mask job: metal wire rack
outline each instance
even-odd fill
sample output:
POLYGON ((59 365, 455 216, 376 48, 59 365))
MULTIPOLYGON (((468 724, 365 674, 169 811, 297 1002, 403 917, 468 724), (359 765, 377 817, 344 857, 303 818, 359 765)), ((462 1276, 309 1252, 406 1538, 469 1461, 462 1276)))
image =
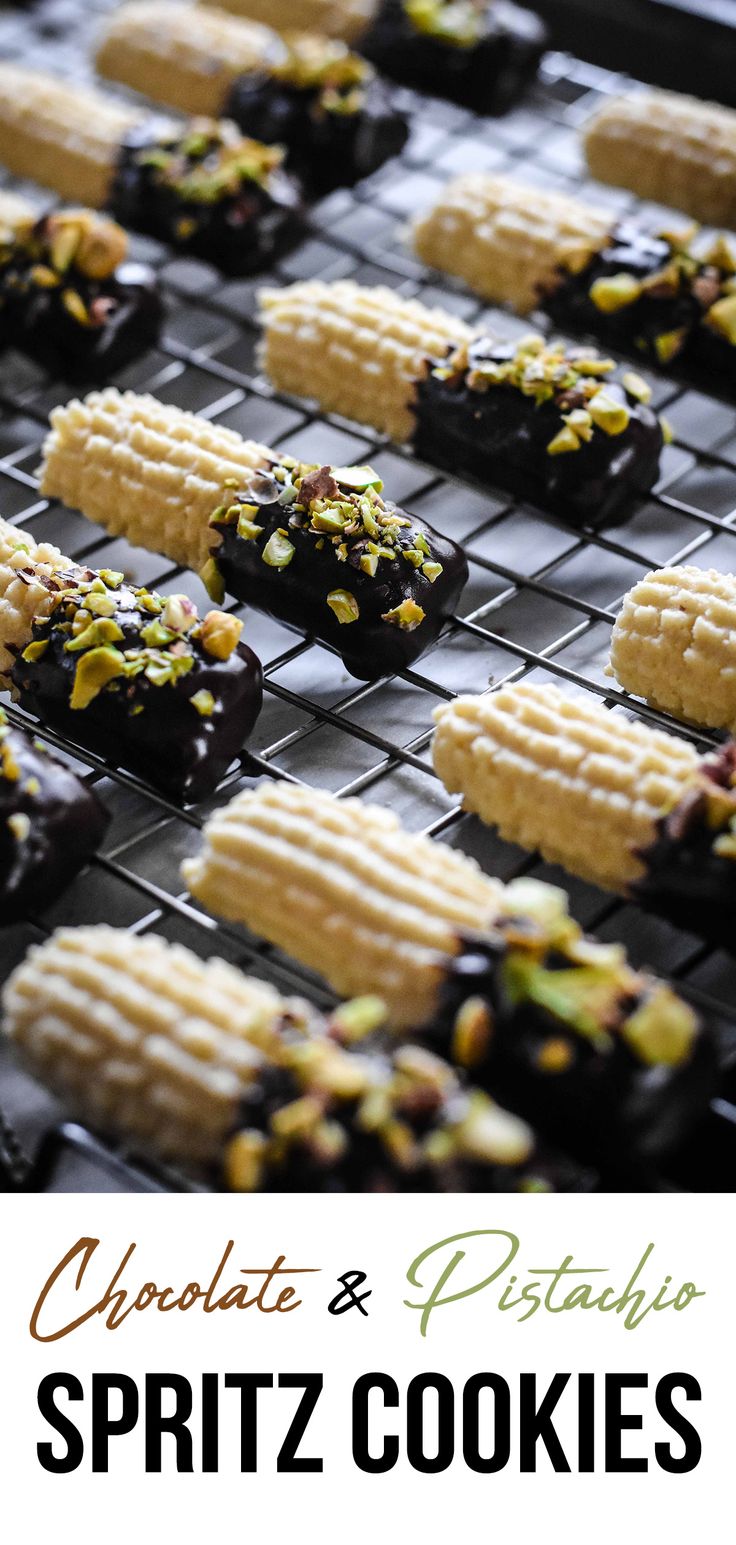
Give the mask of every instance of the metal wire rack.
MULTIPOLYGON (((96 786, 114 815, 104 849, 55 906, 0 935, 0 975, 3 979, 30 944, 58 925, 104 920, 138 933, 153 929, 206 955, 216 952, 288 990, 329 1002, 320 982, 240 929, 214 922, 182 893, 178 865, 195 848, 204 816, 249 780, 265 776, 304 781, 392 806, 408 826, 460 847, 501 878, 528 871, 566 886, 577 918, 602 938, 623 940, 634 959, 673 979, 716 1022, 722 1042, 723 1087, 707 1121, 660 1179, 663 1188, 733 1189, 736 1157, 736 1030, 731 1027, 736 966, 694 938, 522 854, 456 808, 433 773, 429 753, 433 706, 460 691, 479 690, 516 678, 556 679, 685 734, 689 731, 613 689, 604 674, 611 625, 623 593, 651 567, 692 558, 701 565, 736 570, 736 408, 663 377, 652 378, 655 407, 665 409, 677 439, 664 453, 660 483, 620 527, 605 530, 575 529, 504 496, 443 475, 359 426, 314 411, 272 390, 255 366, 254 296, 259 285, 315 276, 389 284, 509 334, 530 327, 503 311, 483 308, 452 282, 430 275, 411 255, 402 229, 408 215, 429 203, 442 181, 460 170, 512 171, 526 182, 588 193, 575 130, 603 95, 622 88, 622 78, 557 53, 546 57, 540 82, 523 106, 501 120, 483 120, 444 102, 397 91, 413 130, 404 153, 355 190, 337 192, 314 209, 310 231, 299 249, 259 280, 225 280, 209 265, 173 254, 150 239, 133 238, 133 254, 158 266, 169 309, 162 344, 117 376, 115 384, 146 391, 312 461, 373 462, 394 498, 466 545, 471 571, 460 609, 418 668, 372 684, 356 684, 329 650, 245 609, 245 636, 265 664, 265 706, 248 748, 205 807, 184 811, 129 776, 44 730, 44 737, 96 786)), ((72 393, 17 354, 0 358, 0 509, 6 518, 59 545, 70 557, 125 571, 136 582, 205 600, 201 582, 39 497, 34 475, 49 410, 72 393)), ((28 13, 0 11, 0 54, 78 77, 87 71, 90 14, 109 10, 109 0, 45 0, 28 13)), ((0 1053, 0 1160, 21 1181, 43 1137, 64 1114, 0 1053)), ((74 1157, 55 1170, 54 1189, 98 1189, 102 1162, 112 1185, 124 1190, 186 1185, 182 1176, 149 1170, 67 1126, 61 1135, 74 1157)), ((624 213, 635 201, 617 190, 594 188, 594 199, 624 213)))

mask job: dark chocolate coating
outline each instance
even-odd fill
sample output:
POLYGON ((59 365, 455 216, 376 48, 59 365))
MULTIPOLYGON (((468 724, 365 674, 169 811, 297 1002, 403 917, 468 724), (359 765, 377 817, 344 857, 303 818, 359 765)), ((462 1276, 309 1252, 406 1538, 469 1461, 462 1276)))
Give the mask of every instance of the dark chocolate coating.
POLYGON ((380 561, 374 577, 360 570, 359 559, 366 544, 356 543, 342 562, 327 537, 319 550, 313 532, 288 525, 289 511, 275 502, 258 506, 258 524, 264 527, 263 535, 252 541, 238 537, 236 524, 213 522, 213 530, 221 534, 223 544, 212 546, 227 592, 293 627, 330 645, 340 654, 348 671, 359 680, 372 680, 407 668, 429 648, 456 605, 468 576, 467 562, 459 547, 413 516, 411 527, 402 528, 398 545, 412 547, 411 532, 425 534, 432 558, 442 564, 442 573, 432 582, 407 560, 380 561), (282 527, 296 551, 286 568, 273 568, 263 561, 262 552, 271 534, 282 527), (410 631, 381 619, 408 598, 425 610, 424 620, 410 631), (341 624, 325 599, 331 591, 347 589, 359 605, 358 619, 341 624))
MULTIPOLYGON (((149 118, 123 144, 109 199, 109 208, 120 222, 201 257, 233 275, 244 275, 263 269, 295 244, 303 230, 303 208, 299 188, 294 179, 280 168, 272 170, 265 186, 254 180, 242 180, 239 190, 208 201, 191 200, 160 180, 155 167, 139 164, 139 152, 175 145, 157 118, 149 118)), ((196 158, 189 157, 190 170, 198 164, 196 158)))
POLYGON ((560 326, 594 334, 614 346, 641 354, 648 362, 657 365, 671 363, 660 360, 655 343, 656 337, 683 329, 685 333, 680 350, 671 362, 686 373, 708 374, 710 386, 731 394, 736 393, 736 347, 704 321, 705 315, 724 276, 710 264, 694 264, 692 282, 683 281, 675 294, 644 292, 633 303, 611 313, 603 312, 590 297, 590 287, 597 281, 625 273, 640 281, 663 271, 672 260, 672 246, 666 239, 652 235, 628 221, 613 229, 609 242, 579 274, 561 274, 558 286, 543 291, 541 298, 548 315, 560 326))
MULTIPOLYGON (((196 663, 187 675, 157 686, 143 674, 111 681, 85 708, 71 709, 70 704, 78 656, 65 650, 67 638, 51 617, 34 624, 33 640, 49 639, 48 647, 40 659, 30 662, 18 656, 11 673, 23 706, 41 720, 98 755, 125 768, 173 798, 189 804, 210 796, 256 722, 262 704, 262 674, 259 660, 247 646, 239 643, 227 660, 219 660, 206 653, 200 641, 191 641, 196 663), (211 715, 203 717, 189 700, 203 690, 211 693, 215 703, 211 715)), ((114 619, 124 631, 123 650, 141 645, 140 630, 152 617, 137 606, 130 587, 122 586, 118 595, 130 605, 117 611, 114 619)))
POLYGON ((510 109, 534 79, 548 39, 547 28, 535 13, 503 0, 489 4, 481 37, 473 46, 461 47, 418 31, 406 13, 402 0, 383 0, 367 32, 360 40, 360 51, 386 75, 404 85, 449 99, 482 114, 501 115, 510 109))
POLYGON ((287 163, 312 198, 320 198, 340 186, 349 187, 374 172, 388 160, 401 152, 409 133, 406 117, 394 108, 384 84, 373 80, 364 89, 364 104, 353 113, 327 112, 321 107, 317 91, 289 85, 266 75, 251 74, 240 77, 233 85, 224 107, 224 115, 233 119, 244 133, 268 144, 281 144, 287 149, 287 163))
MULTIPOLYGON (((411 1169, 394 1162, 388 1147, 376 1132, 366 1132, 356 1118, 358 1103, 350 1099, 331 1104, 328 1116, 340 1125, 347 1141, 339 1157, 321 1162, 304 1142, 293 1143, 265 1170, 263 1190, 279 1192, 467 1192, 514 1193, 539 1190, 560 1191, 591 1189, 593 1178, 590 1171, 545 1145, 536 1143, 528 1159, 518 1164, 473 1160, 460 1154, 441 1164, 423 1163, 411 1169)), ((267 1064, 249 1088, 241 1106, 239 1126, 268 1134, 272 1116, 284 1105, 300 1097, 305 1091, 288 1069, 267 1064)), ((460 1083, 447 1101, 419 1098, 414 1109, 400 1108, 399 1118, 419 1140, 443 1129, 448 1119, 460 1119, 471 1093, 460 1083)), ((361 1059, 369 1054, 387 1081, 392 1075, 392 1050, 360 1046, 361 1059)))
POLYGON ((113 374, 157 342, 163 311, 154 270, 134 262, 121 263, 111 278, 94 281, 71 269, 63 286, 48 288, 36 287, 28 278, 29 261, 21 259, 0 270, 0 347, 12 346, 29 355, 53 374, 69 380, 99 381, 113 374), (72 316, 61 300, 62 292, 69 287, 79 295, 87 310, 96 302, 105 302, 103 318, 99 325, 87 326, 72 316))
MULTIPOLYGON (((446 1055, 455 1013, 468 998, 477 996, 486 1001, 493 1015, 493 1028, 483 1065, 472 1067, 473 1080, 509 1108, 519 1113, 550 1140, 621 1175, 653 1161, 677 1145, 705 1111, 716 1086, 717 1070, 713 1038, 701 1027, 688 1058, 676 1066, 640 1062, 621 1035, 613 1029, 609 1047, 599 1048, 592 1037, 575 1032, 537 1003, 510 1000, 503 981, 504 944, 492 938, 461 936, 460 949, 448 967, 436 1019, 424 1032, 424 1040, 441 1055, 446 1055), (565 1070, 545 1071, 538 1061, 543 1045, 550 1037, 565 1042, 573 1056, 565 1070)), ((549 954, 546 967, 565 969, 570 960, 549 954)), ((637 999, 621 1004, 622 1018, 630 1015, 637 1006, 637 999)))
POLYGON ((10 924, 51 905, 99 847, 109 821, 109 815, 93 791, 35 740, 21 730, 6 727, 0 747, 0 924, 10 924), (7 823, 15 815, 26 816, 31 824, 27 836, 19 838, 7 823), (17 776, 7 777, 8 762, 17 770, 17 776))
MULTIPOLYGON (((712 945, 736 954, 736 932, 733 925, 736 912, 736 858, 718 853, 713 846, 720 834, 729 831, 727 814, 718 828, 710 822, 705 787, 694 786, 675 809, 657 822, 655 841, 638 855, 645 866, 645 874, 630 886, 630 895, 644 907, 666 918, 678 926, 703 938, 712 945)), ((731 741, 704 761, 702 767, 714 784, 729 788, 736 769, 736 742, 731 741)))
MULTIPOLYGON (((465 383, 442 380, 430 372, 417 383, 414 411, 417 423, 411 441, 419 457, 454 472, 464 472, 573 522, 598 523, 625 512, 635 498, 649 491, 657 479, 663 439, 659 420, 649 407, 639 402, 629 402, 630 423, 618 436, 597 431, 590 442, 571 453, 551 457, 546 448, 561 426, 560 411, 551 400, 538 405, 513 387, 492 387, 483 393, 472 389, 465 383)), ((474 357, 501 361, 514 355, 514 345, 480 339, 471 346, 474 357)))

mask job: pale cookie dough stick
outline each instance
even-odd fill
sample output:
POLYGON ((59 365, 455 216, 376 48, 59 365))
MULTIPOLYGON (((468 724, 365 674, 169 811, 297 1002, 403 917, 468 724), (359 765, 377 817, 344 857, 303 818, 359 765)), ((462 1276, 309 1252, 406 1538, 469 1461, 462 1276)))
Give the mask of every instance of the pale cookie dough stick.
POLYGON ((411 409, 416 381, 428 357, 442 356, 473 337, 472 330, 454 315, 401 297, 387 287, 363 288, 348 280, 330 284, 309 280, 282 289, 264 290, 259 296, 264 327, 261 362, 267 374, 280 389, 317 400, 325 411, 334 411, 367 424, 401 442, 410 439, 415 421, 411 409))
POLYGON ((589 122, 584 133, 584 147, 590 173, 600 181, 626 187, 640 197, 674 207, 706 223, 736 227, 736 111, 685 95, 662 91, 642 91, 607 101, 589 122))
POLYGON ((406 1188, 515 1190, 565 1188, 579 1181, 573 1165, 537 1154, 533 1131, 481 1092, 465 1086, 443 1061, 411 1045, 385 1052, 362 1039, 384 1016, 376 998, 345 1004, 328 1021, 302 1000, 283 997, 272 987, 215 958, 204 962, 181 946, 100 926, 59 930, 45 944, 33 947, 3 991, 4 1032, 34 1073, 94 1126, 165 1158, 190 1166, 211 1166, 231 1189, 399 1189, 406 1188), (362 1038, 355 1051, 341 1046, 328 1033, 362 1038))
POLYGON ((543 286, 554 286, 562 271, 579 273, 606 243, 614 224, 610 213, 562 194, 529 187, 508 178, 471 173, 452 180, 443 190, 433 207, 413 223, 412 236, 414 249, 424 263, 462 279, 472 290, 489 301, 507 303, 523 314, 539 303, 543 286))
POLYGON ((353 800, 339 801, 318 791, 275 783, 247 791, 208 821, 202 854, 184 864, 184 877, 194 896, 214 912, 241 922, 325 977, 341 996, 373 990, 387 1003, 393 1024, 400 1028, 421 1025, 433 1013, 440 975, 439 957, 455 952, 459 932, 487 926, 497 912, 502 889, 465 856, 425 838, 406 836, 391 812, 353 800))
POLYGON ((633 723, 585 699, 570 699, 553 686, 517 683, 485 695, 463 696, 435 710, 434 766, 449 793, 461 793, 464 807, 498 828, 504 839, 541 854, 545 859, 607 889, 623 892, 644 872, 637 851, 654 841, 656 819, 679 801, 698 764, 697 752, 686 743, 643 724, 633 723))
POLYGON ((612 633, 610 672, 625 690, 684 721, 736 733, 736 576, 713 570, 703 570, 689 565, 666 568, 649 573, 627 594, 612 633))
POLYGON ((6 62, 0 62, 0 162, 13 174, 51 188, 62 197, 99 208, 108 202, 122 144, 128 135, 140 125, 144 113, 90 87, 74 84, 6 62))
POLYGON ((107 21, 94 59, 100 75, 124 84, 153 99, 186 113, 218 117, 224 110, 228 93, 238 76, 264 70, 284 52, 282 44, 270 28, 226 16, 218 12, 160 0, 139 0, 119 7, 107 21))
POLYGON ((499 829, 503 837, 590 881, 627 896, 718 947, 736 950, 733 926, 736 885, 736 741, 703 759, 683 740, 610 712, 595 702, 567 698, 553 685, 518 683, 483 696, 462 697, 436 711, 437 730, 433 750, 435 768, 450 793, 461 793, 464 807, 499 829))
POLYGON ((162 554, 177 564, 199 571, 208 559, 212 541, 209 520, 222 499, 224 481, 232 478, 239 487, 253 470, 268 463, 275 454, 254 441, 244 441, 233 431, 149 396, 109 389, 57 408, 51 414, 51 431, 45 443, 41 490, 80 511, 114 535, 125 535, 131 543, 162 554))
POLYGON ((587 1154, 622 1148, 623 1162, 676 1141, 713 1086, 713 1053, 691 1010, 665 985, 632 970, 621 947, 586 940, 567 912, 567 897, 556 888, 525 879, 504 887, 484 876, 470 859, 428 839, 404 832, 390 812, 298 786, 278 784, 245 791, 207 821, 201 854, 183 865, 183 875, 193 895, 213 912, 242 923, 323 976, 339 992, 377 992, 386 1003, 392 1026, 415 1029, 426 1043, 472 1071, 474 1079, 558 1141, 561 1136, 587 1154))
POLYGON ((198 0, 204 6, 214 5, 216 9, 230 12, 270 26, 281 32, 310 31, 342 39, 347 42, 354 43, 366 28, 376 7, 376 0, 198 0))

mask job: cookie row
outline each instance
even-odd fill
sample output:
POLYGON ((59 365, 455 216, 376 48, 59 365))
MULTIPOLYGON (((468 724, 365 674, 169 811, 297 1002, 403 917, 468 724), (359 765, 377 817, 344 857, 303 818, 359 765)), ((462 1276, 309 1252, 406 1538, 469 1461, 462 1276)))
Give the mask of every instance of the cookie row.
POLYGON ((404 85, 446 97, 482 114, 506 113, 535 77, 547 39, 547 30, 537 15, 508 0, 485 0, 448 4, 446 0, 344 0, 260 0, 204 0, 222 9, 272 26, 283 32, 305 29, 337 37, 355 45, 387 75, 404 85))
POLYGON ((287 40, 266 27, 223 14, 165 0, 138 0, 118 8, 104 29, 95 57, 99 73, 180 112, 230 120, 255 140, 285 147, 288 166, 312 197, 320 197, 338 186, 348 186, 367 176, 402 149, 409 134, 406 117, 394 107, 386 89, 366 60, 348 50, 342 42, 311 34, 291 34, 287 40))
POLYGON ((301 233, 302 223, 301 195, 297 184, 284 170, 281 150, 246 138, 227 120, 193 119, 185 124, 152 116, 148 110, 128 105, 93 87, 83 87, 7 62, 0 62, 0 161, 16 176, 35 180, 65 198, 79 199, 94 209, 107 207, 123 224, 199 254, 229 271, 245 273, 270 262, 301 233))

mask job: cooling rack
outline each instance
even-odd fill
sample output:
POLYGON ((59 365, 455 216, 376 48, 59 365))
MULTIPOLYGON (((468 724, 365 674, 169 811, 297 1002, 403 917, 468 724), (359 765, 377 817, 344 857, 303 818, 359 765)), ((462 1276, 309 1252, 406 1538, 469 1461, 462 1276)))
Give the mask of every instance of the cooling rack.
MULTIPOLYGON (((116 385, 147 391, 310 461, 373 462, 392 497, 466 545, 471 575, 456 616, 416 668, 369 685, 355 683, 333 653, 244 608, 245 636, 265 664, 265 707, 247 750, 207 804, 185 812, 122 772, 44 730, 44 738, 95 786, 114 815, 103 850, 48 912, 0 933, 0 979, 52 927, 104 920, 138 934, 152 929, 205 955, 217 953, 287 990, 330 1002, 317 980, 240 929, 214 922, 181 891, 179 862, 196 849, 205 815, 247 783, 264 776, 302 781, 391 806, 407 826, 459 847, 503 879, 528 872, 565 886, 577 919, 603 939, 624 941, 633 960, 671 978, 714 1021, 722 1048, 723 1086, 704 1124, 655 1182, 664 1189, 730 1190, 736 1181, 736 965, 693 937, 519 852, 459 810, 433 773, 430 752, 432 708, 461 691, 487 689, 514 678, 553 679, 688 735, 665 716, 629 701, 604 675, 611 626, 622 594, 650 568, 679 560, 736 571, 736 408, 668 378, 650 376, 656 407, 665 411, 677 438, 664 452, 660 482, 623 524, 603 530, 574 529, 522 503, 437 472, 363 428, 275 393, 256 370, 255 294, 259 286, 318 276, 387 284, 510 334, 530 327, 502 310, 484 308, 455 285, 427 272, 410 254, 404 229, 407 217, 429 203, 444 180, 462 170, 512 171, 526 182, 585 193, 623 213, 635 205, 627 193, 587 186, 576 131, 601 98, 626 84, 622 77, 559 54, 548 54, 539 83, 522 107, 500 120, 484 120, 446 103, 397 90, 413 128, 404 154, 351 192, 339 191, 314 208, 309 234, 296 251, 258 280, 225 280, 208 264, 178 256, 149 239, 133 238, 131 254, 158 267, 169 307, 161 345, 114 378, 116 385)), ((34 475, 49 410, 73 392, 16 354, 0 357, 0 510, 5 518, 60 546, 71 558, 125 571, 135 582, 206 600, 200 581, 40 497, 34 475)), ((65 1121, 63 1112, 0 1052, 0 1157, 14 1183, 63 1189, 154 1189, 192 1185, 182 1174, 152 1168, 65 1121)), ((0 10, 0 54, 79 78, 86 73, 91 25, 110 0, 44 0, 28 12, 0 10)), ((654 220, 662 211, 639 205, 654 220)))

